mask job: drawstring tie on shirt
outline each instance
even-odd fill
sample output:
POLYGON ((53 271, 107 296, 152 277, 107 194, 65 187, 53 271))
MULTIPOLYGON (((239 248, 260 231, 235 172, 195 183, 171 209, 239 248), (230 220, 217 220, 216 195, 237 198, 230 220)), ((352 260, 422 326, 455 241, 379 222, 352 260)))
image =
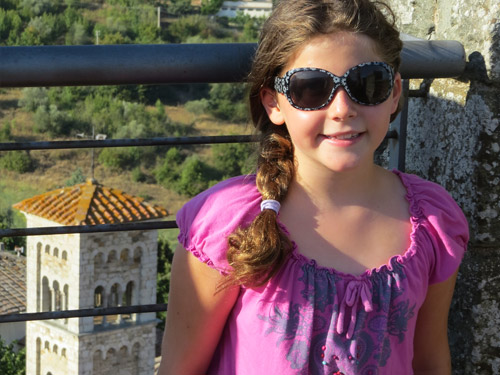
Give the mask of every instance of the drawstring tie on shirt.
POLYGON ((352 280, 347 285, 345 294, 340 306, 336 330, 338 334, 342 334, 344 331, 344 324, 346 312, 346 306, 351 308, 350 320, 346 336, 347 339, 351 339, 353 335, 356 325, 356 320, 360 302, 363 306, 365 311, 369 312, 373 311, 371 288, 368 281, 352 280))

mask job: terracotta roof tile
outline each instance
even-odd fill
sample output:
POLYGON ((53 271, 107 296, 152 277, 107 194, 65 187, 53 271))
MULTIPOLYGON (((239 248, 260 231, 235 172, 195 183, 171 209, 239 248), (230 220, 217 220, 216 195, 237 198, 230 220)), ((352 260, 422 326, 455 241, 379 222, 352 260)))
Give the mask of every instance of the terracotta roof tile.
POLYGON ((26 310, 26 258, 23 256, 18 257, 15 255, 5 251, 0 251, 0 314, 7 314, 27 311, 26 310))
POLYGON ((13 207, 21 211, 45 218, 64 225, 83 225, 112 224, 157 219, 168 216, 167 210, 159 206, 147 204, 142 198, 129 195, 120 190, 108 188, 99 184, 94 180, 89 180, 85 183, 69 187, 62 188, 29 198, 17 203, 13 207))

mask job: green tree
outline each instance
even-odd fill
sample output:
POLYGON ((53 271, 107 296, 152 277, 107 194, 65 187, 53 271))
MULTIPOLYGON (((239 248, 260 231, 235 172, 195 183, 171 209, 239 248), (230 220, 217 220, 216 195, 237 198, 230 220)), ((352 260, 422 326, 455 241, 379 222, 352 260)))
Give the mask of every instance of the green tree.
POLYGON ((25 173, 33 171, 34 167, 34 162, 28 152, 19 150, 14 151, 10 151, 0 158, 0 167, 5 169, 19 173, 25 173))
POLYGON ((10 45, 15 44, 16 37, 22 32, 23 28, 23 23, 18 13, 14 10, 6 10, 0 7, 0 44, 10 45))
MULTIPOLYGON (((0 129, 0 142, 7 142, 12 141, 11 124, 11 122, 7 121, 6 121, 0 129)), ((13 122, 15 121, 13 120, 12 120, 13 122)))
POLYGON ((231 143, 229 144, 216 144, 212 145, 212 156, 215 166, 223 177, 226 178, 251 172, 251 169, 256 163, 250 163, 250 157, 254 149, 254 145, 250 143, 231 143))
POLYGON ((18 0, 0 0, 0 8, 2 8, 8 10, 12 10, 17 8, 17 6, 18 0))
POLYGON ((217 13, 220 9, 223 3, 223 0, 201 0, 201 13, 205 15, 209 15, 217 13))
POLYGON ((114 170, 130 170, 140 164, 141 160, 141 151, 139 147, 125 147, 121 148, 107 148, 101 151, 98 158, 98 161, 105 166, 114 170))
POLYGON ((25 12, 31 16, 38 16, 47 13, 56 12, 61 4, 60 0, 21 0, 19 4, 21 8, 24 8, 25 12))
POLYGON ((36 111, 38 107, 43 106, 49 106, 49 100, 48 89, 41 87, 31 87, 29 88, 24 88, 22 91, 22 95, 18 103, 20 107, 27 111, 32 112, 36 111))
POLYGON ((26 355, 26 349, 24 348, 17 352, 14 349, 14 344, 6 345, 0 337, 0 373, 3 375, 25 375, 26 361, 25 357, 26 355))
POLYGON ((157 182, 163 186, 167 188, 173 189, 175 184, 179 177, 179 172, 180 166, 184 159, 184 157, 181 153, 178 148, 172 147, 166 152, 165 157, 163 161, 155 170, 155 177, 157 182))
POLYGON ((81 23, 77 22, 72 24, 66 34, 65 39, 65 45, 81 45, 89 43, 91 39, 88 33, 86 26, 81 23))
POLYGON ((75 122, 69 112, 59 110, 58 106, 52 103, 51 105, 38 107, 35 113, 34 118, 38 131, 42 133, 48 132, 52 136, 69 135, 74 127, 75 122))
POLYGON ((245 94, 246 86, 241 84, 229 84, 225 83, 223 84, 218 83, 212 84, 209 96, 209 110, 211 114, 220 119, 229 121, 240 122, 244 122, 248 119, 247 110, 247 106, 245 103, 245 94))
MULTIPOLYGON (((157 303, 168 303, 168 299, 169 285, 171 273, 171 266, 173 258, 173 252, 169 246, 168 241, 164 237, 160 237, 158 241, 158 251, 157 274, 157 303)), ((160 317, 161 323, 157 326, 161 329, 164 329, 164 324, 166 313, 161 311, 158 315, 159 319, 160 317)))
POLYGON ((191 155, 185 160, 180 169, 180 175, 178 181, 174 184, 175 191, 188 197, 192 197, 207 189, 210 185, 212 181, 219 178, 218 172, 203 161, 196 155, 191 155))
POLYGON ((193 8, 191 4, 191 0, 171 0, 170 4, 168 7, 168 13, 178 16, 188 14, 192 12, 193 8))
POLYGON ((183 17, 179 18, 171 23, 168 27, 168 32, 172 37, 174 42, 184 42, 188 38, 200 34, 207 26, 206 18, 199 15, 190 15, 183 17))
MULTIPOLYGON (((16 212, 11 208, 7 208, 7 209, 0 213, 0 229, 8 229, 14 227, 14 215, 16 215, 16 212)), ((21 246, 26 247, 26 237, 4 237, 0 238, 0 242, 4 242, 6 249, 12 250, 16 246, 21 246)), ((1 342, 0 344, 0 354, 1 352, 1 342)), ((0 356, 1 359, 1 353, 0 356)), ((1 365, 0 368, 1 371, 1 365)))
POLYGON ((86 181, 86 178, 82 171, 80 167, 77 167, 75 171, 71 174, 70 178, 65 182, 65 186, 71 186, 82 183, 86 181))
POLYGON ((132 170, 131 176, 133 181, 136 182, 145 182, 148 180, 148 176, 142 171, 142 169, 138 166, 132 170))

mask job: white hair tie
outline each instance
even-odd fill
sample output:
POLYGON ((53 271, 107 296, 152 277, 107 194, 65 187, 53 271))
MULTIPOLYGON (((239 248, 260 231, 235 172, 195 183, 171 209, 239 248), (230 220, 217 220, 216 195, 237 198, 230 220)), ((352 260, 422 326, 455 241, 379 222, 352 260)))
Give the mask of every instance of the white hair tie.
POLYGON ((278 214, 281 206, 279 202, 278 201, 269 199, 270 200, 263 200, 261 203, 261 211, 268 209, 270 209, 276 212, 276 214, 278 214))

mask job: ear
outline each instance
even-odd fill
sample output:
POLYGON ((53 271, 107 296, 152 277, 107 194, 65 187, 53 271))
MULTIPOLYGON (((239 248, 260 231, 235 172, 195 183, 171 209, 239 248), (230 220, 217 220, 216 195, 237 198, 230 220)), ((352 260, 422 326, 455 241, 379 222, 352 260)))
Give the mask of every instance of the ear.
POLYGON ((392 94, 391 95, 392 109, 391 113, 394 113, 398 109, 400 98, 402 94, 402 80, 400 72, 396 73, 395 78, 392 94))
POLYGON ((278 101, 276 96, 276 92, 268 88, 261 88, 260 94, 261 102, 267 113, 270 120, 276 125, 281 125, 285 123, 285 120, 280 108, 279 109, 278 101))

